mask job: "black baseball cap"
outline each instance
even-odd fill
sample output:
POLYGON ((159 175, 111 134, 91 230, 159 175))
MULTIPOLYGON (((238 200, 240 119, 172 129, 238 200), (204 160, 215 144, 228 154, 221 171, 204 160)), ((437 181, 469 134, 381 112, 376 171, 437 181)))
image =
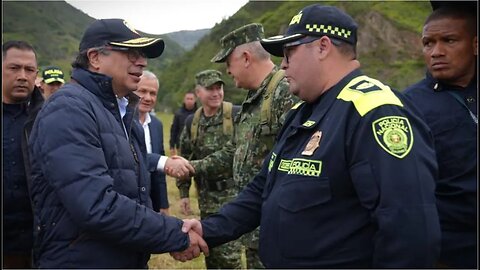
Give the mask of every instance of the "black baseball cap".
POLYGON ((357 39, 357 25, 353 18, 351 17, 343 11, 333 6, 326 6, 318 4, 314 4, 303 8, 297 15, 293 16, 287 29, 285 35, 276 36, 264 39, 262 39, 261 43, 265 50, 271 54, 276 56, 283 57, 283 45, 297 40, 307 36, 327 36, 338 39, 353 45, 356 45, 357 39))
POLYGON ((109 45, 113 46, 129 48, 139 48, 149 58, 155 58, 161 55, 164 49, 164 42, 161 38, 143 37, 123 19, 100 19, 95 21, 86 29, 79 46, 79 50, 82 51, 92 48, 109 45))
POLYGON ((65 83, 64 77, 64 73, 63 72, 59 67, 55 66, 47 66, 49 67, 44 68, 42 72, 42 76, 44 83, 49 84, 55 82, 65 83))

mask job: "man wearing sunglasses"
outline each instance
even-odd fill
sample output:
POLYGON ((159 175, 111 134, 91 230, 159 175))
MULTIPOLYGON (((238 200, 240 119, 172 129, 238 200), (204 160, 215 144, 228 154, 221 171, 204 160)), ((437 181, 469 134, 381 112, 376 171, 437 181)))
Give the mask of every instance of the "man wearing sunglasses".
POLYGON ((143 131, 135 112, 139 99, 133 92, 137 89, 143 70, 147 65, 147 58, 160 57, 164 48, 163 39, 142 37, 122 19, 102 19, 92 23, 84 34, 79 47, 79 54, 73 63, 72 80, 51 96, 39 113, 33 128, 30 143, 32 167, 32 181, 31 194, 34 211, 34 259, 38 268, 146 268, 150 253, 187 250, 183 259, 190 259, 199 255, 201 249, 208 253, 208 248, 198 235, 181 231, 182 220, 159 214, 152 209, 150 178, 147 169, 147 157, 143 131))
POLYGON ((189 220, 184 223, 184 230, 191 228, 202 234, 211 248, 251 230, 260 225, 260 256, 266 268, 431 268, 439 252, 440 229, 435 203, 434 189, 437 166, 431 136, 425 124, 412 111, 412 106, 400 95, 379 81, 363 75, 356 57, 357 25, 351 17, 335 6, 309 5, 292 18, 285 35, 262 40, 262 45, 271 54, 283 57, 282 65, 292 93, 305 101, 291 110, 272 150, 264 163, 261 171, 239 195, 234 201, 224 206, 219 213, 201 221, 189 220))

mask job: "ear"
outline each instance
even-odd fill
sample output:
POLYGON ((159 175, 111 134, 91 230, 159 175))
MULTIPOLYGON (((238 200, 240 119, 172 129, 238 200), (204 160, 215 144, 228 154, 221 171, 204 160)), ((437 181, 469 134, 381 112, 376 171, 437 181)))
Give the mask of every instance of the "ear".
POLYGON ((44 94, 44 89, 43 88, 45 84, 43 81, 40 83, 40 85, 39 89, 42 94, 44 94))
POLYGON ((242 55, 244 62, 244 67, 247 68, 251 65, 252 59, 252 54, 248 51, 244 51, 242 54, 242 55))
POLYGON ((96 70, 99 70, 100 68, 100 54, 98 50, 90 49, 87 52, 87 56, 89 60, 89 65, 96 70))
POLYGON ((325 58, 330 52, 332 48, 333 45, 328 37, 324 36, 317 41, 314 41, 315 47, 316 47, 316 51, 321 59, 325 58))

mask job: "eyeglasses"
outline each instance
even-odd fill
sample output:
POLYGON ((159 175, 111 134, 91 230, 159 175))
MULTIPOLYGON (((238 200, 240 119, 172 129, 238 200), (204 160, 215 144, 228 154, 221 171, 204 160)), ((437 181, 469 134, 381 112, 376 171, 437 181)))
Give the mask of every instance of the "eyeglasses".
MULTIPOLYGON (((284 55, 287 65, 289 62, 289 58, 291 51, 292 48, 300 45, 310 43, 323 37, 315 36, 306 36, 298 40, 288 43, 284 45, 283 50, 284 55)), ((341 46, 342 42, 342 41, 332 37, 328 37, 333 45, 336 46, 341 46)))
POLYGON ((295 47, 303 44, 307 44, 312 42, 321 38, 322 37, 314 36, 306 36, 300 39, 289 43, 284 44, 283 48, 283 52, 286 63, 289 63, 289 58, 293 47, 295 47))
POLYGON ((103 49, 114 51, 118 51, 126 53, 129 60, 133 62, 136 62, 140 57, 143 58, 147 58, 145 54, 142 50, 135 48, 127 48, 121 47, 105 46, 107 47, 103 47, 103 49))

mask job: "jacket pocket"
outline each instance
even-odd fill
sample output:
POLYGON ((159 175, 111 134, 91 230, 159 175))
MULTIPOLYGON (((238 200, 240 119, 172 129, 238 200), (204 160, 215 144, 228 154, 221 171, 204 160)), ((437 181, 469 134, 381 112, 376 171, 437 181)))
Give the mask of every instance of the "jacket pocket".
POLYGON ((285 210, 291 212, 298 212, 323 203, 328 202, 331 198, 331 193, 329 179, 325 177, 320 178, 304 177, 293 177, 290 180, 282 184, 279 192, 281 200, 279 202, 279 206, 285 210))
POLYGON ((320 178, 306 177, 292 177, 292 179, 281 185, 281 196, 279 196, 279 214, 278 218, 279 228, 278 235, 280 252, 281 251, 282 257, 298 260, 313 260, 321 254, 321 245, 317 244, 320 238, 319 233, 319 227, 324 221, 321 220, 320 213, 332 199, 329 179, 325 177, 320 178))

